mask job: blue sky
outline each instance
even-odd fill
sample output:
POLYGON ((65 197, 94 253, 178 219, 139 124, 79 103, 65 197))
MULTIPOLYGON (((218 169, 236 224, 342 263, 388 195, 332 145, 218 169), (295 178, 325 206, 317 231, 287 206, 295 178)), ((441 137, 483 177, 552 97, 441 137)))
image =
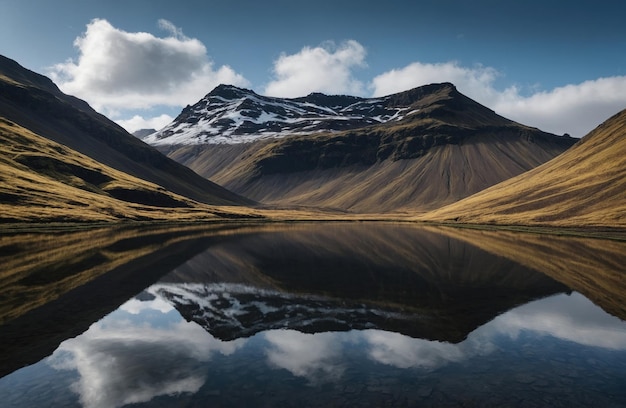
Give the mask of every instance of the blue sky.
POLYGON ((566 2, 561 1, 453 0, 365 2, 358 1, 253 1, 67 0, 0 0, 0 53, 37 72, 51 76, 64 92, 76 95, 128 129, 163 126, 187 104, 193 104, 222 81, 253 89, 260 94, 291 97, 302 96, 314 91, 376 97, 432 82, 454 82, 460 91, 509 118, 552 132, 582 136, 601 122, 626 107, 626 26, 623 22, 624 8, 617 0, 566 2))

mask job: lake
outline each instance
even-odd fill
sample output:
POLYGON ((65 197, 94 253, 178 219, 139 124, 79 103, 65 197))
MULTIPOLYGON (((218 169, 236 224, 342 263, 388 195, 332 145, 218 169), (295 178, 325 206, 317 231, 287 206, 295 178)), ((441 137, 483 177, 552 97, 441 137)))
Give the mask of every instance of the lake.
POLYGON ((542 407, 626 407, 626 242, 568 236, 363 222, 256 226, 234 224, 179 228, 125 228, 9 234, 0 237, 0 349, 0 402, 8 407, 140 407, 234 407, 416 406, 420 407, 499 406, 542 407))

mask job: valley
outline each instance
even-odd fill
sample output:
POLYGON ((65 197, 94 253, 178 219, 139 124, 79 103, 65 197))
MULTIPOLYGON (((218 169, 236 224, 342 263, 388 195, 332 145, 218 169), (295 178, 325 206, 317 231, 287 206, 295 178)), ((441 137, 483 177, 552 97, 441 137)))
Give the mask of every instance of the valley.
POLYGON ((0 274, 0 405, 18 408, 289 407, 626 407, 626 89, 623 5, 543 2, 307 2, 7 1, 0 13, 0 274))
POLYGON ((2 140, 0 199, 4 229, 14 231, 50 225, 169 222, 179 223, 321 221, 395 221, 460 225, 521 226, 618 231, 626 227, 624 187, 626 180, 624 111, 612 118, 580 141, 566 135, 558 136, 507 119, 460 93, 452 83, 431 84, 377 99, 315 93, 299 98, 270 98, 230 85, 220 85, 193 106, 187 106, 171 124, 156 132, 146 131, 142 139, 132 136, 79 99, 63 94, 52 81, 3 56, 0 62, 0 136, 2 140))
POLYGON ((45 380, 48 394, 71 405, 88 397, 92 388, 109 397, 105 405, 124 405, 138 383, 155 388, 144 401, 222 400, 233 406, 258 399, 258 393, 273 390, 263 401, 283 403, 312 390, 328 405, 336 401, 393 400, 438 401, 495 398, 506 403, 518 394, 537 402, 556 397, 545 390, 568 388, 575 369, 595 374, 574 378, 588 400, 623 400, 618 391, 623 364, 623 304, 624 245, 626 241, 626 110, 614 116, 581 140, 551 134, 509 120, 459 93, 451 83, 433 84, 375 100, 317 94, 290 100, 265 98, 240 88, 222 85, 159 132, 134 137, 79 100, 61 93, 50 80, 0 59, 0 259, 4 268, 0 275, 0 343, 6 352, 0 360, 0 393, 19 405, 48 405, 38 394, 25 391, 45 380), (456 377, 476 379, 494 389, 466 397, 456 377), (415 374, 431 385, 413 388, 415 374), (495 392, 503 378, 513 391, 495 392), (323 382, 329 378, 341 385, 328 391, 323 382), (196 385, 177 389, 179 378, 196 385), (84 364, 93 366, 98 380, 92 379, 84 364), (195 380, 197 372, 216 373, 195 380), (608 359, 602 353, 617 348, 608 359), (549 387, 532 388, 536 381, 549 387))

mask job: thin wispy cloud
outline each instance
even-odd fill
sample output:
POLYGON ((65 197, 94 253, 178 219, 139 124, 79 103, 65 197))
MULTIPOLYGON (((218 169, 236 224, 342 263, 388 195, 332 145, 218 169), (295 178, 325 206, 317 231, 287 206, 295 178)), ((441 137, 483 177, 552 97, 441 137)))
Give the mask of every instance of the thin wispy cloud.
POLYGON ((172 37, 185 41, 186 40, 190 40, 189 38, 185 36, 181 28, 177 27, 171 22, 167 20, 163 19, 159 19, 158 22, 158 26, 162 29, 170 33, 172 37))
POLYGON ((180 28, 166 20, 159 20, 158 26, 170 35, 162 38, 143 32, 130 33, 114 27, 107 20, 95 19, 88 24, 83 35, 73 42, 79 53, 78 58, 57 64, 51 68, 51 76, 63 91, 85 99, 97 109, 109 114, 121 109, 145 109, 160 105, 171 106, 182 106, 195 102, 220 83, 248 86, 248 81, 228 66, 214 67, 202 42, 185 36, 180 28))
POLYGON ((365 66, 366 48, 356 41, 350 40, 337 45, 331 41, 316 47, 304 47, 298 53, 289 55, 283 53, 274 63, 273 72, 275 78, 266 85, 264 92, 268 96, 291 97, 303 96, 313 92, 321 92, 335 94, 340 94, 344 93, 358 95, 364 93, 364 84, 355 78, 352 70, 365 66))

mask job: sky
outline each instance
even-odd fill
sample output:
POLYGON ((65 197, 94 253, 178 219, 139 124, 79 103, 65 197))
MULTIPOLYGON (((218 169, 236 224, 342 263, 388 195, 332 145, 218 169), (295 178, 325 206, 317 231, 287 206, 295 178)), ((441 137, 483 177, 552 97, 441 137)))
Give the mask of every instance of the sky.
POLYGON ((0 0, 0 53, 34 71, 50 77, 66 93, 77 96, 131 132, 141 128, 161 128, 175 118, 185 106, 194 104, 221 82, 241 86, 267 96, 296 97, 315 92, 376 97, 435 82, 453 82, 459 91, 510 119, 554 133, 581 137, 626 106, 626 7, 621 0, 604 0, 565 2, 558 0, 427 0, 372 2, 357 1, 241 0, 0 0))

